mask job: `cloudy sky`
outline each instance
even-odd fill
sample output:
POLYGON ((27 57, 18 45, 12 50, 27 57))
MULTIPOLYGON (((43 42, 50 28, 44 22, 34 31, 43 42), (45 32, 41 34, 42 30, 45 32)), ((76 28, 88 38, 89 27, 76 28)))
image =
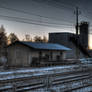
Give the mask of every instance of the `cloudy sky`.
POLYGON ((76 18, 74 13, 76 6, 78 6, 81 13, 79 16, 79 24, 82 21, 88 21, 90 24, 90 32, 91 34, 92 17, 92 0, 0 0, 0 25, 2 25, 3 24, 6 30, 7 34, 11 33, 12 32, 18 35, 19 38, 22 39, 25 37, 25 34, 30 34, 33 38, 33 36, 38 35, 42 36, 44 35, 48 36, 48 33, 51 32, 75 32, 75 27, 74 27, 76 22, 76 18))

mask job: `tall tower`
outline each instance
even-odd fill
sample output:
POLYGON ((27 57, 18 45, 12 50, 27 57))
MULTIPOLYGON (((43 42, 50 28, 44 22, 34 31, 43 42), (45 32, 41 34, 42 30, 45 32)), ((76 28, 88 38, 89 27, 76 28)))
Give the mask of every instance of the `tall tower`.
POLYGON ((81 22, 80 25, 80 43, 84 48, 88 48, 88 39, 89 27, 89 23, 87 22, 81 22))

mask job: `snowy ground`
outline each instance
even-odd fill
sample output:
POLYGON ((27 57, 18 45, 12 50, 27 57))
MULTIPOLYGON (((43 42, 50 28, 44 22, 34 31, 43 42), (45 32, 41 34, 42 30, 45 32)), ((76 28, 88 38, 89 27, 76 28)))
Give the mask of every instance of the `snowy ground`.
POLYGON ((29 75, 29 77, 33 76, 37 76, 47 74, 60 73, 69 72, 73 71, 77 70, 75 71, 82 69, 79 65, 68 65, 70 66, 66 65, 68 66, 60 66, 52 67, 38 68, 31 68, 27 69, 26 67, 26 69, 24 68, 20 69, 12 70, 1 71, 0 74, 0 80, 5 80, 10 79, 17 78, 21 77, 20 78, 24 77, 28 77, 29 75))
MULTIPOLYGON (((26 92, 65 92, 61 89, 61 86, 58 86, 58 87, 52 87, 53 88, 47 89, 47 88, 41 88, 41 89, 37 89, 37 90, 26 91, 26 92)), ((92 86, 81 88, 82 89, 74 90, 74 91, 71 91, 71 92, 92 92, 92 86)), ((68 92, 68 91, 67 91, 68 92)), ((70 92, 70 91, 69 91, 70 92)))
MULTIPOLYGON (((23 68, 19 69, 9 70, 4 71, 4 70, 0 72, 0 80, 5 80, 18 78, 27 77, 36 76, 43 75, 47 74, 45 75, 49 74, 62 73, 67 72, 78 71, 82 69, 86 69, 88 67, 86 66, 85 68, 81 68, 84 66, 76 65, 68 65, 66 66, 57 66, 55 67, 56 66, 52 67, 36 68, 23 68)), ((29 91, 26 92, 61 92, 62 89, 60 89, 66 85, 61 85, 63 86, 59 85, 61 86, 55 86, 50 89, 55 91, 47 91, 47 88, 43 88, 35 90, 29 91)), ((73 86, 77 85, 78 87, 79 83, 73 83, 72 86, 73 86)), ((86 91, 72 91, 75 92, 88 92, 86 91)), ((88 89, 88 90, 92 90, 92 89, 88 87, 89 88, 85 88, 85 90, 88 89)), ((68 77, 70 76, 65 76, 68 77)), ((81 90, 83 90, 82 88, 81 90)))
POLYGON ((42 73, 40 72, 45 73, 49 71, 51 72, 55 71, 53 72, 58 72, 58 70, 62 70, 62 72, 67 71, 67 70, 71 71, 75 69, 82 68, 78 65, 68 65, 66 66, 58 66, 54 67, 56 66, 52 67, 47 67, 43 68, 45 67, 41 68, 43 67, 39 68, 20 68, 15 70, 11 69, 13 70, 6 70, 0 71, 0 75, 5 74, 19 73, 30 73, 28 72, 33 73, 42 73))

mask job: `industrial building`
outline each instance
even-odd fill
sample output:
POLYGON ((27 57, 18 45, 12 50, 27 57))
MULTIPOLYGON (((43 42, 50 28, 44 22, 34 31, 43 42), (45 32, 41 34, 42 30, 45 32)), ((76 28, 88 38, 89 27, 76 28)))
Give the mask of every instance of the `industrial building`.
POLYGON ((72 49, 72 51, 71 51, 68 53, 67 53, 66 57, 69 58, 74 59, 72 58, 76 58, 76 50, 80 51, 79 52, 78 54, 79 58, 82 58, 88 56, 89 58, 89 53, 87 52, 88 46, 88 38, 89 28, 88 30, 89 26, 89 23, 87 22, 81 22, 79 26, 79 32, 77 33, 79 33, 77 37, 76 34, 67 32, 61 32, 53 33, 49 33, 49 42, 54 43, 62 44, 63 45, 68 47, 72 49))
POLYGON ((87 49, 88 47, 88 40, 89 28, 89 24, 86 22, 82 22, 79 27, 80 29, 79 39, 80 43, 83 47, 87 49))

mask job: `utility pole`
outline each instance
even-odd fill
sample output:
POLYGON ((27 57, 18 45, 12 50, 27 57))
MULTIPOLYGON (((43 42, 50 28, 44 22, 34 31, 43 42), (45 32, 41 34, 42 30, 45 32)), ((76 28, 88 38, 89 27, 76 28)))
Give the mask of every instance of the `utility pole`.
POLYGON ((77 37, 79 32, 78 31, 79 24, 78 23, 79 11, 78 7, 76 7, 76 13, 75 11, 76 17, 76 35, 77 37))
MULTIPOLYGON (((79 45, 79 35, 78 37, 79 31, 79 18, 80 12, 78 7, 76 7, 76 11, 74 12, 76 16, 76 27, 75 25, 76 33, 76 39, 75 39, 77 43, 78 47, 79 45)), ((80 58, 79 57, 79 51, 76 47, 76 59, 80 58)))

